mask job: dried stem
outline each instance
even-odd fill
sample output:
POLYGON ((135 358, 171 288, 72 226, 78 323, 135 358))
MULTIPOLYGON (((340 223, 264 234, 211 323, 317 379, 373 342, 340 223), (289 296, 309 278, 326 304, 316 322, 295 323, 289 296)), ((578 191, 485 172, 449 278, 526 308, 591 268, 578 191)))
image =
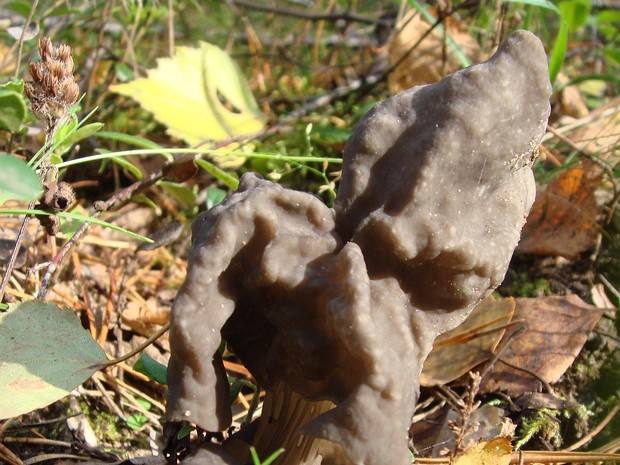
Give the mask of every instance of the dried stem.
POLYGON ((14 79, 17 79, 19 76, 19 69, 21 64, 21 60, 23 51, 23 46, 25 34, 29 27, 38 4, 38 0, 34 0, 25 23, 22 29, 18 43, 18 49, 17 60, 14 75, 14 79))

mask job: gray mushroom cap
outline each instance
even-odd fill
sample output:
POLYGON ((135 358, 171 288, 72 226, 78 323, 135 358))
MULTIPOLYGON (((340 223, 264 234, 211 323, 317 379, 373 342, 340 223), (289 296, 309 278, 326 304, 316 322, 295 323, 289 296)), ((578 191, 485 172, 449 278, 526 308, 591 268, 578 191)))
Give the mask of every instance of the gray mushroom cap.
POLYGON ((341 184, 333 211, 312 195, 290 190, 248 174, 242 177, 238 191, 219 206, 201 215, 194 225, 188 274, 173 307, 170 342, 168 421, 192 421, 210 432, 226 429, 231 421, 226 377, 217 351, 223 337, 267 391, 282 382, 308 400, 331 400, 337 405, 304 427, 305 433, 338 443, 352 464, 408 464, 407 433, 416 404, 421 366, 436 336, 458 325, 471 309, 501 283, 536 191, 530 168, 547 123, 551 90, 543 46, 533 34, 521 30, 510 37, 489 61, 452 74, 437 84, 415 88, 382 102, 360 121, 346 147, 341 184))

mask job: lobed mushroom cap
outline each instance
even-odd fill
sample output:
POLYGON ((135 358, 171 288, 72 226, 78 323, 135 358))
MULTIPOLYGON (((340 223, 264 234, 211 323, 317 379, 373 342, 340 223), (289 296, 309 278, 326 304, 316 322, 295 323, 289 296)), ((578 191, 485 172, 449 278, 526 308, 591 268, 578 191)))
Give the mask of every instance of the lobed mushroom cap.
POLYGON ((522 30, 511 36, 488 62, 457 72, 436 84, 415 88, 384 101, 360 121, 345 149, 342 181, 333 211, 312 195, 289 190, 248 173, 242 177, 238 191, 219 206, 203 214, 194 225, 187 277, 175 301, 171 320, 168 419, 193 421, 206 430, 223 430, 231 423, 226 377, 217 351, 223 337, 267 391, 280 382, 309 400, 331 400, 337 405, 304 427, 305 433, 338 443, 352 464, 408 464, 407 433, 416 404, 421 366, 436 336, 454 327, 501 282, 536 192, 531 167, 549 115, 550 88, 545 53, 538 38, 522 30))

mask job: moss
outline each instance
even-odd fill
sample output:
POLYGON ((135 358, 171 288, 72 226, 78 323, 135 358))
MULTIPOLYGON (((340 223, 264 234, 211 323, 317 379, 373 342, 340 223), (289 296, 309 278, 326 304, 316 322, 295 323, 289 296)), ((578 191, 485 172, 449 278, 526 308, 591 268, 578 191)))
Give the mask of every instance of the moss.
POLYGON ((560 447, 562 443, 562 438, 560 424, 558 417, 559 411, 551 409, 541 409, 532 412, 532 415, 523 417, 519 432, 519 436, 515 444, 515 449, 518 450, 531 440, 535 438, 539 438, 549 443, 555 447, 560 447))

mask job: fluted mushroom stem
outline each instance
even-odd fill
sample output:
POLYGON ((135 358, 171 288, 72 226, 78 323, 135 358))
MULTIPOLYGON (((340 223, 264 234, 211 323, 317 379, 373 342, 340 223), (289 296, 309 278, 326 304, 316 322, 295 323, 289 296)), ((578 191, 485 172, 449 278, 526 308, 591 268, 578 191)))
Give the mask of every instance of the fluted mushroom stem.
POLYGON ((317 418, 321 414, 333 408, 334 404, 329 401, 319 401, 313 402, 303 398, 284 383, 279 383, 274 389, 267 391, 263 406, 259 425, 253 442, 258 454, 261 459, 268 457, 275 451, 280 448, 286 449, 276 461, 276 465, 318 465, 322 463, 322 455, 329 443, 324 440, 304 434, 299 430, 305 425, 317 418))

